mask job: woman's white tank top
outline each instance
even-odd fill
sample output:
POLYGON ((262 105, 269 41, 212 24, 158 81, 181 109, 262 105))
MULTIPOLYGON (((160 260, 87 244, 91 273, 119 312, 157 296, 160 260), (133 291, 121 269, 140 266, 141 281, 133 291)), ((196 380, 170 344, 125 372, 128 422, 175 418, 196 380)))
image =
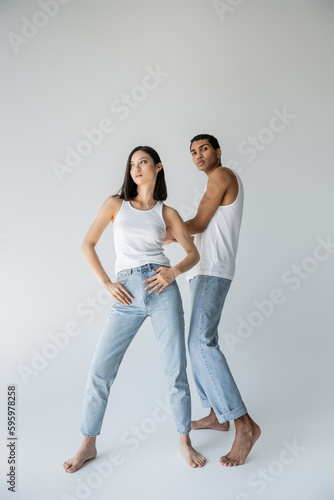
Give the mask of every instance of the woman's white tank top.
POLYGON ((171 265, 169 259, 165 256, 164 251, 162 246, 166 232, 166 226, 162 214, 163 202, 159 200, 151 210, 139 210, 134 208, 129 201, 123 200, 122 205, 113 223, 114 243, 116 256, 115 269, 115 274, 124 269, 128 269, 138 267, 150 263, 158 264, 170 267, 171 265))
POLYGON ((242 218, 244 198, 244 191, 242 182, 239 176, 235 171, 231 169, 237 179, 239 188, 237 196, 234 202, 225 206, 219 206, 210 221, 203 233, 196 234, 194 238, 194 242, 200 254, 200 262, 186 273, 186 279, 188 280, 198 275, 204 275, 215 276, 224 278, 233 279, 235 274, 237 249, 238 249, 239 234, 242 218))

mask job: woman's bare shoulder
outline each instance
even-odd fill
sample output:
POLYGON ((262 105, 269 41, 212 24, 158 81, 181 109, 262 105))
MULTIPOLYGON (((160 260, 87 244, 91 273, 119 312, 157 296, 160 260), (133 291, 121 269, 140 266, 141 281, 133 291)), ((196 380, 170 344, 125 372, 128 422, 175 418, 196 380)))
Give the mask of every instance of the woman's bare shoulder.
POLYGON ((171 221, 182 218, 180 216, 180 215, 176 209, 167 205, 163 204, 163 215, 165 220, 171 221))
POLYGON ((107 198, 106 199, 103 204, 106 208, 110 208, 112 209, 117 208, 121 206, 123 201, 120 197, 120 195, 116 194, 118 195, 111 195, 107 198))
POLYGON ((167 215, 169 215, 174 216, 172 215, 178 212, 174 209, 175 208, 169 206, 164 203, 163 204, 163 212, 167 215))
POLYGON ((120 209, 122 205, 123 200, 121 199, 119 195, 112 195, 105 199, 100 208, 100 209, 99 213, 105 217, 112 221, 115 217, 120 209))

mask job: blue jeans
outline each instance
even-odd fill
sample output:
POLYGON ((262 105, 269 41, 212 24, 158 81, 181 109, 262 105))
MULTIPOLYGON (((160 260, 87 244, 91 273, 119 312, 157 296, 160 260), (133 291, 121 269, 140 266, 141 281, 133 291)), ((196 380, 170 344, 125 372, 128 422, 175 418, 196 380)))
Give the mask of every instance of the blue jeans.
POLYGON ((129 306, 114 302, 94 352, 86 384, 82 417, 80 430, 84 436, 97 436, 100 432, 108 400, 110 388, 117 374, 120 364, 127 349, 145 319, 150 316, 159 346, 163 367, 167 378, 170 395, 170 401, 178 432, 184 434, 189 434, 191 427, 191 404, 190 393, 186 371, 186 356, 184 330, 184 316, 182 302, 178 286, 175 280, 169 285, 158 296, 156 290, 151 294, 144 288, 149 284, 142 281, 156 274, 155 270, 161 266, 157 264, 148 264, 136 268, 120 271, 117 276, 117 281, 121 281, 134 298, 129 306))
POLYGON ((224 355, 221 351, 218 344, 218 328, 225 299, 231 284, 231 279, 205 275, 197 275, 189 281, 192 300, 192 308, 188 343, 193 375, 203 407, 213 409, 220 423, 235 419, 248 412, 243 402, 224 355))

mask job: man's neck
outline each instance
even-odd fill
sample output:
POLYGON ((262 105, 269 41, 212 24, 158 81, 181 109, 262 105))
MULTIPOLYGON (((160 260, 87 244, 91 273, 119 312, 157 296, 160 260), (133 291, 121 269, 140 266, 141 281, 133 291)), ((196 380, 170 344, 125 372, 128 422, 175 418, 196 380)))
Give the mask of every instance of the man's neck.
POLYGON ((221 167, 221 165, 217 162, 212 168, 207 171, 205 171, 205 173, 209 178, 210 176, 217 168, 221 167))

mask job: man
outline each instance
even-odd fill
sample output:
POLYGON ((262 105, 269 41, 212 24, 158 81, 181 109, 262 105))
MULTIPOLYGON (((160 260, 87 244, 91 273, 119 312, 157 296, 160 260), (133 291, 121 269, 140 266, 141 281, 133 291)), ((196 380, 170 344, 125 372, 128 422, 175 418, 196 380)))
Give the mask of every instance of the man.
MULTIPOLYGON (((261 432, 259 427, 248 414, 225 358, 218 345, 218 327, 225 299, 233 279, 243 207, 243 187, 240 177, 232 170, 221 165, 221 149, 216 138, 207 134, 196 135, 191 141, 190 150, 194 162, 198 169, 207 175, 207 185, 194 219, 185 222, 190 235, 195 235, 194 240, 201 257, 199 263, 188 272, 186 276, 189 281, 192 300, 192 307, 188 345, 194 379, 203 407, 210 408, 210 415, 192 423, 192 429, 201 429, 208 428, 223 431, 229 430, 231 420, 235 421, 236 435, 230 452, 220 458, 220 463, 225 466, 233 466, 243 464, 261 432)), ((175 240, 171 232, 166 233, 165 244, 175 240)))

